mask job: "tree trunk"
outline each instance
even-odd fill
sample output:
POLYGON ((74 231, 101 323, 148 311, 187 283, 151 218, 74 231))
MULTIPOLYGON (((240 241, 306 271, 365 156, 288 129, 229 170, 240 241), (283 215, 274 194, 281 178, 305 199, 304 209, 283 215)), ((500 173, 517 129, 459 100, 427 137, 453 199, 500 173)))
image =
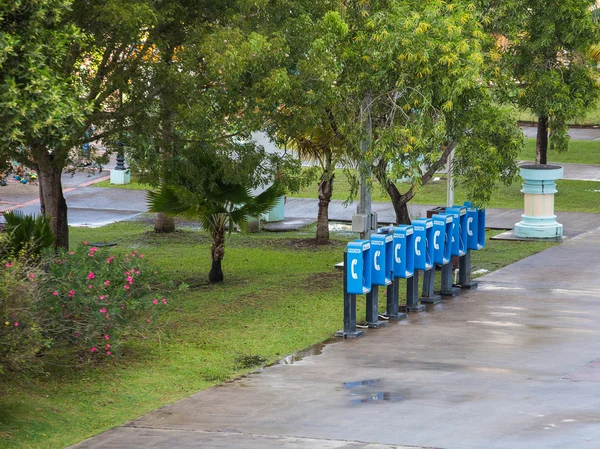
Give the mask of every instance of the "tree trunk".
POLYGON ((155 218, 154 227, 154 231, 160 233, 167 233, 174 232, 175 228, 175 222, 174 217, 161 213, 157 213, 155 218))
POLYGON ((68 228, 67 209, 67 205, 63 194, 61 178, 63 168, 53 165, 53 155, 48 153, 46 149, 39 149, 35 152, 38 165, 38 177, 40 200, 40 207, 41 213, 51 217, 50 225, 55 237, 55 248, 61 248, 68 249, 69 232, 68 228))
POLYGON ((548 115, 540 115, 538 119, 537 131, 536 146, 536 164, 547 164, 548 138, 548 115))
POLYGON ((386 164, 382 159, 376 168, 375 175, 381 185, 384 185, 392 203, 396 216, 396 224, 404 224, 411 225, 411 219, 408 210, 408 201, 411 199, 406 195, 401 194, 395 185, 395 184, 388 180, 386 176, 386 164))
POLYGON ((316 237, 317 244, 327 244, 329 240, 328 217, 328 209, 332 195, 334 175, 333 173, 324 173, 318 188, 318 199, 319 197, 316 237))
POLYGON ((211 248, 212 265, 209 274, 209 283, 217 283, 222 282, 224 278, 221 266, 221 262, 224 256, 225 236, 225 217, 220 217, 216 218, 216 225, 211 233, 213 241, 211 248))

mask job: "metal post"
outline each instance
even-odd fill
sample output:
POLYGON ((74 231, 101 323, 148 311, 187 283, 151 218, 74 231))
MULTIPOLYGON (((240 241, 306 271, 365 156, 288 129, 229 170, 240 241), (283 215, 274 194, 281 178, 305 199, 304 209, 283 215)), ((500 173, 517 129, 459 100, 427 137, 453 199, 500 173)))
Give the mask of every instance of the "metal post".
POLYGON ((431 304, 435 305, 441 302, 441 296, 434 294, 435 280, 435 264, 432 269, 424 271, 424 278, 423 283, 422 296, 420 300, 424 304, 431 304))
POLYGON ((357 321, 356 316, 356 295, 347 293, 347 253, 345 250, 344 255, 343 285, 344 295, 344 329, 335 333, 335 336, 347 338, 356 338, 365 335, 364 331, 355 329, 357 321))
MULTIPOLYGON (((373 227, 371 213, 371 188, 368 184, 367 177, 370 177, 372 172, 371 161, 365 158, 363 161, 364 166, 361 171, 360 182, 360 198, 357 213, 366 215, 366 231, 360 233, 360 238, 364 240, 369 238, 373 227)), ((361 110, 363 117, 365 136, 361 143, 362 156, 366 155, 371 143, 372 129, 372 124, 370 111, 372 99, 370 93, 366 93, 361 110)))
POLYGON ((478 287, 478 283, 471 280, 471 269, 472 271, 471 262, 471 251, 467 250, 464 256, 459 257, 459 285, 461 289, 473 289, 478 287))
POLYGON ((406 305, 399 308, 406 312, 420 312, 425 311, 426 307, 419 302, 418 294, 419 280, 418 282, 419 271, 415 269, 413 276, 407 279, 407 290, 406 305))
POLYGON ((454 189, 453 166, 453 162, 454 154, 455 150, 452 150, 448 158, 447 167, 447 207, 452 207, 454 203, 454 189))
POLYGON ((440 295, 443 296, 456 296, 460 292, 460 288, 453 287, 453 270, 452 263, 447 263, 449 264, 443 265, 441 274, 442 276, 440 295))
POLYGON ((369 328, 379 328, 387 326, 387 322, 379 320, 378 305, 378 298, 379 288, 377 285, 373 285, 371 291, 366 294, 366 318, 367 324, 369 328))
POLYGON ((392 284, 387 286, 386 297, 387 295, 387 302, 386 315, 389 319, 395 321, 403 320, 407 318, 405 313, 399 312, 399 279, 395 278, 392 284))

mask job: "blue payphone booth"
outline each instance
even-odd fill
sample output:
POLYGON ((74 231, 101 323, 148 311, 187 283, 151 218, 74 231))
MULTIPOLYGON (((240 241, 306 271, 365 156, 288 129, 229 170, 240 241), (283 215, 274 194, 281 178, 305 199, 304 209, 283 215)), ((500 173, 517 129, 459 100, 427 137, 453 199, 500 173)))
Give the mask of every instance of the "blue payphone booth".
POLYGON ((432 243, 433 237, 433 219, 421 218, 416 220, 412 221, 414 232, 414 254, 415 256, 414 265, 415 270, 430 270, 433 266, 433 247, 432 243))
POLYGON ((413 226, 409 225, 402 225, 394 228, 393 241, 393 252, 394 260, 393 273, 395 278, 408 278, 413 276, 414 270, 415 251, 414 250, 414 233, 413 226))
POLYGON ((377 286, 388 286, 392 284, 393 261, 392 257, 393 247, 392 249, 393 237, 389 232, 388 228, 385 233, 372 235, 370 239, 371 249, 371 262, 372 276, 371 280, 374 287, 366 296, 366 316, 367 326, 371 328, 379 328, 384 326, 388 323, 379 320, 379 291, 377 286))
POLYGON ((476 250, 480 250, 484 248, 485 244, 485 211, 475 207, 471 207, 471 203, 466 202, 464 206, 467 206, 467 249, 476 250))
POLYGON ((371 279, 372 274, 371 263, 371 245, 369 241, 360 241, 349 242, 347 246, 347 263, 345 267, 347 278, 347 293, 352 294, 365 294, 371 291, 372 280, 371 279))
POLYGON ((366 294, 371 291, 371 246, 369 241, 360 241, 349 242, 346 250, 344 254, 344 326, 343 330, 336 332, 336 336, 347 338, 356 338, 365 334, 363 330, 357 330, 356 326, 357 322, 356 317, 356 294, 366 294))
POLYGON ((433 239, 434 263, 440 265, 445 265, 450 262, 452 245, 451 242, 453 218, 451 214, 437 214, 432 216, 433 224, 433 239))
POLYGON ((477 282, 471 281, 471 265, 470 250, 482 250, 485 245, 485 210, 481 210, 472 206, 471 202, 464 202, 467 209, 466 229, 467 235, 467 250, 465 255, 459 258, 459 283, 461 288, 466 289, 477 288, 477 282))
POLYGON ((466 253, 467 237, 467 208, 464 206, 454 206, 446 209, 446 213, 453 216, 452 250, 450 255, 460 257, 466 253))
POLYGON ((371 236, 370 245, 371 243, 372 263, 372 276, 371 280, 373 285, 380 285, 385 286, 391 284, 392 280, 393 262, 393 252, 392 248, 393 242, 393 236, 389 234, 376 234, 371 236))

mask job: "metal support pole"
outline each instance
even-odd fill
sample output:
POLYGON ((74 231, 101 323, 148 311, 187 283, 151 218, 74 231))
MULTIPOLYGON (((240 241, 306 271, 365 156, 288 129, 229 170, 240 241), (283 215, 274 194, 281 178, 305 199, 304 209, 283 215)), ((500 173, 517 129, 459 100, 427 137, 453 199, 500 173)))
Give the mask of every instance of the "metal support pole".
POLYGON ((371 213, 371 204, 372 198, 371 187, 369 186, 367 178, 371 176, 372 168, 371 160, 367 160, 365 156, 371 144, 372 133, 371 108, 372 99, 370 92, 365 95, 361 109, 361 113, 363 117, 364 131, 365 136, 361 143, 361 149, 363 156, 363 162, 364 166, 361 171, 360 180, 360 193, 359 204, 357 208, 357 213, 366 215, 366 231, 360 233, 359 237, 364 240, 369 238, 373 227, 371 213))
POLYGON ((471 272, 472 268, 471 263, 471 251, 467 250, 464 256, 459 257, 459 285, 461 289, 473 289, 478 287, 478 283, 471 280, 471 272))
MULTIPOLYGON (((356 338, 365 335, 365 331, 356 329, 357 320, 356 317, 356 295, 347 293, 347 270, 344 268, 343 272, 344 308, 344 329, 335 333, 335 336, 347 338, 356 338)), ((344 252, 344 266, 347 267, 347 252, 344 252)))
POLYGON ((424 272, 423 288, 422 292, 422 296, 420 300, 422 304, 431 304, 435 305, 441 302, 441 296, 434 294, 435 280, 435 264, 433 268, 424 272))
POLYGON ((367 324, 369 328, 379 328, 387 326, 387 322, 379 320, 378 303, 378 297, 379 289, 377 285, 373 285, 371 291, 366 294, 366 318, 367 324))
POLYGON ((400 310, 407 312, 420 312, 425 311, 426 307, 419 302, 418 294, 419 280, 418 282, 419 271, 415 270, 413 276, 407 279, 407 290, 406 305, 400 307, 400 310))
POLYGON ((390 320, 397 321, 406 319, 407 317, 405 313, 399 312, 399 279, 395 278, 392 284, 387 286, 387 304, 386 315, 390 320))
POLYGON ((453 271, 452 262, 442 266, 442 271, 441 273, 442 277, 440 295, 443 296, 456 296, 460 292, 460 288, 453 287, 453 271))

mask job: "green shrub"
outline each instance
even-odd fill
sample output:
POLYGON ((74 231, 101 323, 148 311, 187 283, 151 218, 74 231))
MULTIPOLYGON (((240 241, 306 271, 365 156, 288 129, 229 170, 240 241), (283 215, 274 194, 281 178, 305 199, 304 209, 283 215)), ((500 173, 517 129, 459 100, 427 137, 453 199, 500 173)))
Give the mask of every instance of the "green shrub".
POLYGON ((131 333, 146 334, 155 327, 155 315, 167 306, 167 298, 152 296, 151 284, 156 274, 148 265, 143 255, 134 251, 129 254, 112 256, 106 250, 85 246, 85 242, 74 251, 60 252, 50 264, 49 274, 42 287, 42 292, 49 324, 46 330, 54 342, 68 345, 75 348, 79 355, 88 358, 112 356, 118 353, 119 345, 131 333))
POLYGON ((34 216, 30 215, 25 215, 19 211, 11 211, 3 214, 6 221, 5 229, 7 233, 6 238, 2 240, 2 246, 1 250, 5 258, 12 258, 24 253, 27 258, 38 258, 43 250, 51 247, 54 244, 55 238, 50 226, 50 218, 43 215, 34 216))
POLYGON ((40 298, 38 289, 41 272, 36 268, 17 261, 11 261, 0 264, 0 374, 5 374, 24 371, 39 372, 43 369, 41 351, 50 344, 49 340, 43 336, 43 319, 39 312, 40 298))

